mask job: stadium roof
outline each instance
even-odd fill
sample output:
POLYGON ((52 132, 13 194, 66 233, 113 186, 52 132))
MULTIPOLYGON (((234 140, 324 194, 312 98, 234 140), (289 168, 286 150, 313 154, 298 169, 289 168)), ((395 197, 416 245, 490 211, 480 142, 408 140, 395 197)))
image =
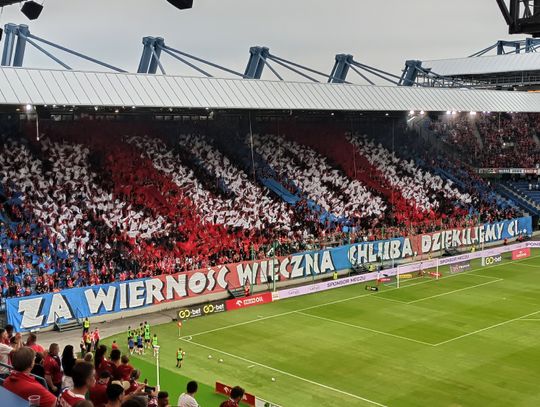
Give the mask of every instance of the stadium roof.
POLYGON ((476 57, 423 61, 421 67, 430 69, 435 73, 442 76, 454 76, 477 75, 493 74, 513 72, 540 71, 540 53, 532 52, 528 53, 486 56, 476 57))
POLYGON ((308 110, 361 111, 406 111, 413 110, 436 111, 491 111, 540 112, 540 93, 535 93, 391 86, 387 87, 338 84, 206 78, 119 73, 91 72, 0 67, 0 105, 22 105, 131 106, 151 108, 205 108, 228 109, 308 110))

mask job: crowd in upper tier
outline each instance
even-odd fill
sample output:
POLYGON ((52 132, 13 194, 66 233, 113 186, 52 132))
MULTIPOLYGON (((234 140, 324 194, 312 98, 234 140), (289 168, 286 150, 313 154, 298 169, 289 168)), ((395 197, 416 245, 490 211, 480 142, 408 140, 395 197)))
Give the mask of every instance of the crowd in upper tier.
MULTIPOLYGON (((218 135, 191 128, 180 136, 148 135, 132 131, 112 137, 97 131, 82 135, 55 131, 53 125, 39 141, 12 134, 0 140, 0 283, 2 297, 18 296, 189 270, 318 248, 325 245, 385 238, 429 231, 443 226, 456 227, 478 222, 479 218, 493 220, 517 215, 516 208, 501 205, 489 184, 458 184, 439 172, 441 164, 426 159, 420 154, 404 157, 392 152, 380 142, 359 132, 335 132, 330 140, 314 136, 304 142, 289 131, 275 136, 265 132, 238 138, 225 141, 218 135), (355 161, 354 174, 348 164, 349 156, 355 161)), ((479 121, 479 133, 484 134, 493 121, 490 116, 479 121)), ((513 128, 520 133, 531 123, 520 116, 513 128)), ((511 132, 505 131, 505 142, 525 146, 520 136, 510 141, 511 132)), ((442 132, 449 131, 444 125, 432 125, 442 132)))
POLYGON ((432 122, 431 127, 433 131, 455 150, 459 152, 463 160, 477 167, 490 168, 534 168, 540 164, 540 115, 521 113, 494 113, 476 114, 462 113, 460 114, 448 115, 443 119, 432 122))

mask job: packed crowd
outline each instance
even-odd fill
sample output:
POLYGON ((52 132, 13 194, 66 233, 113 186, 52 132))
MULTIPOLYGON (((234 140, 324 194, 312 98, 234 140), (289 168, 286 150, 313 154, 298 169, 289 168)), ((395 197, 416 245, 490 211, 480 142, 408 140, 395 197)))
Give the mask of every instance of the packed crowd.
POLYGON ((376 217, 380 217, 386 209, 384 202, 379 196, 375 196, 358 181, 349 179, 338 169, 328 164, 326 157, 320 155, 313 149, 288 140, 280 136, 262 135, 257 135, 253 137, 255 148, 276 171, 286 178, 292 181, 289 185, 292 193, 302 196, 315 202, 336 218, 354 219, 376 217))
MULTIPOLYGON (((332 245, 421 233, 446 225, 459 226, 472 219, 464 216, 478 210, 492 220, 502 217, 495 200, 479 200, 473 185, 456 186, 434 174, 433 168, 421 167, 411 159, 404 160, 368 138, 343 133, 334 139, 346 158, 353 149, 365 165, 363 176, 339 168, 339 160, 332 161, 310 145, 282 136, 254 135, 251 157, 264 162, 264 171, 259 167, 253 172, 227 154, 214 136, 188 134, 172 138, 141 136, 112 137, 98 134, 68 137, 52 134, 38 142, 29 142, 20 137, 8 139, 0 147, 0 298, 19 296, 190 270, 276 255, 282 255, 332 245), (267 181, 279 186, 288 193, 286 199, 268 188, 267 181)), ((251 140, 241 140, 248 154, 251 140)))
POLYGON ((501 113, 485 113, 472 115, 468 114, 451 115, 431 122, 431 129, 445 142, 461 154, 462 159, 477 167, 490 168, 534 168, 540 164, 540 145, 538 139, 540 132, 540 119, 538 115, 522 113, 505 114, 501 113))
MULTIPOLYGON (((25 401, 32 407, 168 407, 172 405, 180 407, 199 407, 195 397, 199 386, 195 381, 188 382, 185 391, 179 397, 177 402, 170 402, 168 392, 150 385, 146 379, 141 380, 141 370, 133 367, 130 362, 133 336, 137 336, 137 347, 142 355, 145 349, 153 349, 154 357, 159 349, 157 334, 151 335, 150 325, 146 322, 135 329, 128 328, 128 341, 129 352, 123 353, 117 343, 113 341, 110 351, 105 345, 99 343, 99 333, 97 329, 91 330, 87 318, 84 322, 81 350, 76 356, 73 345, 66 345, 60 354, 60 346, 54 342, 45 348, 38 341, 37 334, 31 333, 25 338, 19 333, 14 333, 13 326, 9 325, 0 330, 0 385, 25 401)), ((220 404, 220 407, 236 407, 244 394, 244 390, 237 386, 232 389, 229 399, 220 404)), ((176 354, 177 367, 181 367, 186 353, 179 349, 176 354)))
POLYGON ((468 193, 462 193, 452 185, 451 181, 445 180, 418 167, 413 160, 403 160, 386 149, 380 144, 376 144, 365 136, 353 135, 348 138, 351 144, 375 166, 390 184, 394 188, 399 191, 404 198, 408 200, 417 211, 430 214, 429 219, 434 218, 433 214, 448 202, 455 208, 459 208, 462 203, 468 204, 472 201, 468 193))

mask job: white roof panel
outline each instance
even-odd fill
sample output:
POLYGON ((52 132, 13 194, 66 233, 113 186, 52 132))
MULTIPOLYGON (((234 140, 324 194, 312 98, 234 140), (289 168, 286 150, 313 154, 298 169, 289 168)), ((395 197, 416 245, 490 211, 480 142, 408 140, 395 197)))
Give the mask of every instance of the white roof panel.
POLYGON ((476 57, 422 61, 422 68, 429 68, 435 73, 444 76, 478 75, 485 74, 497 74, 509 72, 536 71, 540 71, 540 53, 533 52, 529 53, 500 55, 476 57))
MULTIPOLYGON (((81 106, 130 106, 157 108, 170 107, 189 108, 245 109, 300 110, 399 111, 419 110, 430 111, 495 111, 540 112, 540 93, 511 92, 488 90, 455 89, 385 86, 366 86, 339 84, 208 78, 118 73, 89 72, 0 67, 0 104, 21 105, 28 104, 51 104, 81 106)), ((494 57, 467 58, 468 62, 494 57)))

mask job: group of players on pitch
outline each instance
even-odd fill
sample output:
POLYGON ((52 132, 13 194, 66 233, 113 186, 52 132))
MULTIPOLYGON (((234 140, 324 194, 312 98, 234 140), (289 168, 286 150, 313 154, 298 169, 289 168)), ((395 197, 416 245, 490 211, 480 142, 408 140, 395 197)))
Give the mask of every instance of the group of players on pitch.
MULTIPOLYGON (((153 356, 156 357, 159 351, 158 338, 156 332, 152 337, 149 324, 146 320, 144 323, 140 323, 139 327, 133 329, 129 325, 127 331, 127 341, 130 354, 145 355, 145 349, 153 348, 153 356)), ((181 368, 186 353, 180 347, 176 353, 176 361, 177 359, 176 367, 181 368)))

